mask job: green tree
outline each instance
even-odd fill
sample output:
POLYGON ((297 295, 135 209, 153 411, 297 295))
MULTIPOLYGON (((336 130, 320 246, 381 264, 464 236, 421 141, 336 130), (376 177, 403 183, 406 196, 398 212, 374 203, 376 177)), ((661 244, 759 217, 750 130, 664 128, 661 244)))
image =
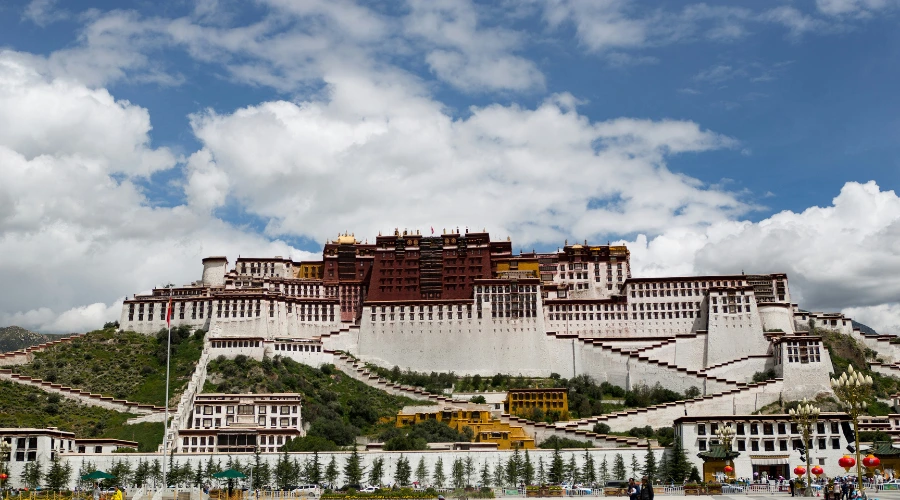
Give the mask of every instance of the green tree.
POLYGON ((465 478, 466 486, 472 486, 472 477, 475 471, 474 460, 470 455, 467 455, 464 462, 465 478))
POLYGON ((259 448, 257 447, 254 454, 252 469, 252 489, 264 489, 271 481, 271 470, 267 461, 262 460, 259 448))
POLYGON ((591 454, 587 451, 585 451, 584 461, 581 475, 583 482, 592 485, 597 482, 596 472, 593 458, 591 454))
POLYGON ((564 467, 564 476, 567 481, 571 484, 576 484, 581 482, 580 477, 580 472, 577 466, 576 460, 574 454, 571 454, 569 460, 564 467))
POLYGON ((405 486, 409 485, 412 471, 409 459, 401 455, 398 459, 395 469, 395 473, 394 478, 395 482, 401 486, 405 486))
POLYGON ((384 472, 384 461, 383 457, 378 457, 373 460, 371 465, 369 468, 368 481, 370 486, 380 486, 382 483, 384 472))
POLYGON ((132 484, 132 477, 133 473, 130 462, 126 460, 114 460, 112 464, 107 472, 115 476, 116 476, 116 483, 123 486, 125 485, 132 484))
POLYGON ((639 461, 636 456, 636 454, 631 454, 631 475, 637 479, 640 479, 641 469, 639 461))
POLYGON ((670 478, 678 484, 690 476, 691 468, 691 464, 688 459, 680 439, 675 439, 674 442, 668 465, 670 478))
POLYGON ((420 457, 415 473, 415 477, 420 487, 427 483, 428 479, 428 473, 426 465, 424 459, 424 457, 420 457))
POLYGON ((537 475, 538 485, 545 485, 547 481, 547 475, 543 459, 543 457, 539 457, 537 475))
POLYGON ((457 457, 454 461, 451 468, 451 478, 452 484, 454 489, 462 489, 465 485, 465 467, 462 458, 457 457))
POLYGON ((347 458, 344 468, 344 477, 347 485, 354 488, 360 489, 364 473, 364 469, 362 466, 362 460, 355 448, 352 453, 347 458))
POLYGON ((336 458, 333 454, 326 468, 325 467, 324 478, 326 482, 330 488, 335 488, 336 484, 339 474, 336 458))
POLYGON ((50 465, 44 477, 45 484, 49 490, 57 492, 67 488, 71 476, 72 470, 71 466, 68 462, 64 465, 60 463, 58 454, 50 463, 50 465))
POLYGON ((651 484, 653 484, 654 480, 658 475, 657 465, 656 460, 655 454, 648 443, 647 453, 645 457, 644 467, 642 471, 643 475, 647 477, 651 484))
POLYGON ((657 476, 660 477, 663 482, 671 482, 671 477, 670 468, 668 458, 668 453, 664 450, 658 469, 657 476))
POLYGON ((522 478, 526 485, 533 485, 535 476, 535 471, 534 466, 529 456, 529 452, 526 448, 524 455, 524 461, 522 465, 522 478))
POLYGON ((150 469, 150 477, 152 480, 154 488, 158 487, 159 484, 161 484, 163 478, 162 475, 162 470, 161 463, 159 459, 154 459, 150 469))
POLYGON ((41 485, 42 473, 42 467, 39 460, 34 460, 36 461, 26 463, 23 469, 22 480, 24 482, 25 486, 33 490, 41 485))
POLYGON ((494 468, 493 473, 493 479, 494 486, 500 488, 504 487, 505 483, 505 469, 504 464, 502 458, 498 458, 498 462, 494 468))
POLYGON ((433 484, 439 488, 443 488, 446 480, 442 458, 439 456, 435 464, 432 479, 433 484))
POLYGON ((507 462, 506 467, 506 480, 509 485, 514 487, 518 485, 521 475, 521 469, 522 465, 521 462, 522 458, 517 447, 514 452, 507 462))
POLYGON ((289 486, 294 485, 296 474, 293 463, 289 457, 287 451, 282 451, 276 463, 274 474, 275 482, 278 489, 283 491, 289 489, 289 486))
POLYGON ((701 481, 701 480, 699 472, 696 466, 691 466, 689 477, 689 481, 696 483, 702 482, 701 481))
POLYGON ((601 464, 599 468, 599 478, 600 482, 604 485, 610 480, 610 473, 606 456, 604 454, 601 464))
POLYGON ((614 479, 619 480, 625 480, 627 474, 626 470, 623 456, 619 453, 617 453, 614 458, 613 471, 612 471, 614 479))
POLYGON ((323 477, 322 470, 322 465, 319 459, 318 452, 314 452, 312 459, 307 461, 305 472, 306 477, 308 482, 313 484, 320 485, 322 482, 323 477))
POLYGON ((139 460, 138 464, 135 468, 134 475, 134 482, 137 487, 143 487, 147 483, 150 476, 150 463, 147 461, 139 460))
POLYGON ((564 480, 564 463, 559 448, 555 448, 553 452, 551 463, 549 468, 548 477, 550 484, 561 484, 564 480))
POLYGON ((481 487, 487 487, 491 486, 491 477, 489 464, 488 464, 486 459, 481 469, 480 476, 481 487))

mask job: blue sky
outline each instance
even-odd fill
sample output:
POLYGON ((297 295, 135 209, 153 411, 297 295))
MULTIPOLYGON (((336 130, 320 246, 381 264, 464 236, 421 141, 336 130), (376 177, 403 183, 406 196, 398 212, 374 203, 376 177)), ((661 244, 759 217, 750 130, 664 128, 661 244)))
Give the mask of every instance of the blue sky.
POLYGON ((626 242, 632 249, 636 272, 647 275, 717 272, 788 272, 803 307, 843 310, 884 329, 900 329, 899 283, 890 277, 900 202, 893 191, 898 181, 900 2, 893 0, 784 0, 729 2, 648 2, 628 0, 502 2, 199 1, 193 2, 61 2, 33 0, 0 5, 0 105, 8 125, 0 129, 0 168, 16 189, 0 190, 0 249, 15 258, 0 266, 0 277, 35 283, 28 292, 1 297, 0 320, 50 331, 74 328, 114 316, 121 296, 164 282, 193 280, 204 254, 277 253, 307 259, 339 231, 351 230, 361 239, 395 228, 485 227, 498 237, 510 236, 523 248, 554 249, 566 239, 626 242), (22 193, 31 189, 54 196, 54 202, 22 193))

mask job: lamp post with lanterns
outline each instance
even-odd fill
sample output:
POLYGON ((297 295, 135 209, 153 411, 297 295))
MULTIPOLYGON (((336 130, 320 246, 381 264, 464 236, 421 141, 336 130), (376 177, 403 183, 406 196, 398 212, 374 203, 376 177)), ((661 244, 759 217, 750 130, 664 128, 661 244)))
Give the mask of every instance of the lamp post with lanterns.
POLYGON ((871 377, 854 370, 853 366, 849 365, 847 371, 836 379, 831 379, 831 387, 841 404, 852 420, 855 438, 855 447, 858 489, 864 498, 866 497, 863 485, 860 454, 859 431, 859 417, 867 411, 867 399, 871 398, 873 381, 871 377))
POLYGON ((806 466, 804 471, 806 475, 806 489, 805 496, 813 496, 810 474, 811 473, 810 466, 811 453, 810 438, 813 426, 818 420, 820 409, 814 406, 805 399, 796 408, 789 411, 792 421, 798 425, 802 434, 806 458, 806 466))
POLYGON ((725 451, 726 459, 726 464, 723 470, 725 471, 727 477, 729 473, 733 472, 733 468, 729 463, 728 454, 731 450, 731 443, 734 437, 735 433, 733 429, 730 425, 724 425, 716 430, 715 435, 717 436, 725 451))
POLYGON ((4 439, 0 441, 0 492, 4 491, 9 477, 8 464, 11 459, 11 445, 4 439))

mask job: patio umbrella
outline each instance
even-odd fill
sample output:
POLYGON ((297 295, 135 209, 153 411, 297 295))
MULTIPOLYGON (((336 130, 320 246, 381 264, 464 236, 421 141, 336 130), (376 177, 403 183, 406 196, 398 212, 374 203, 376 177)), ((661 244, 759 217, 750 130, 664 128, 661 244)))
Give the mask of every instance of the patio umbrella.
POLYGON ((94 471, 90 473, 82 476, 81 475, 81 479, 86 481, 89 480, 95 480, 114 479, 117 477, 102 471, 94 471))
POLYGON ((215 473, 212 476, 219 479, 238 479, 247 478, 244 474, 236 470, 232 469, 228 469, 223 471, 215 473))
POLYGON ((232 469, 229 469, 216 473, 212 475, 214 478, 221 479, 228 479, 228 495, 230 499, 232 493, 233 487, 233 479, 242 479, 247 477, 244 474, 236 470, 232 469))

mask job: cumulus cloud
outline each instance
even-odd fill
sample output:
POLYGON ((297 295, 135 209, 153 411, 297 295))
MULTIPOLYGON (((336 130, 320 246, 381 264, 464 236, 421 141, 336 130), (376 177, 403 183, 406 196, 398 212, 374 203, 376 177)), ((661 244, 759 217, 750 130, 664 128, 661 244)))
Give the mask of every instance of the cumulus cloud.
MULTIPOLYGON (((4 176, 0 188, 0 280, 13 285, 0 289, 0 321, 7 324, 19 324, 50 332, 62 332, 98 326, 112 318, 121 296, 167 282, 186 283, 200 278, 200 258, 213 253, 234 256, 243 251, 267 255, 306 256, 284 243, 243 231, 208 215, 208 209, 217 203, 208 197, 198 200, 200 211, 186 205, 169 208, 152 207, 132 178, 176 166, 176 158, 166 148, 154 148, 149 141, 150 121, 146 109, 115 99, 105 90, 92 89, 68 80, 44 77, 18 54, 0 52, 0 167, 4 176)), ((198 181, 214 184, 215 176, 205 171, 200 154, 190 162, 205 178, 198 181)))
POLYGON ((732 220, 712 224, 704 228, 674 229, 651 238, 641 237, 627 243, 632 251, 635 275, 661 276, 674 274, 763 273, 783 272, 788 274, 793 300, 806 309, 832 311, 841 310, 858 320, 891 333, 900 333, 900 307, 895 302, 900 293, 900 281, 884 278, 900 274, 900 199, 894 191, 881 190, 875 182, 861 183, 847 182, 829 207, 810 207, 802 212, 784 211, 758 222, 732 220))
POLYGON ((269 221, 268 232, 274 236, 288 234, 322 240, 339 228, 355 228, 357 235, 391 230, 396 226, 415 228, 487 225, 502 236, 511 235, 522 243, 557 242, 570 234, 561 228, 571 228, 576 236, 591 238, 614 232, 659 231, 666 227, 713 223, 752 208, 730 193, 713 189, 692 178, 670 172, 664 163, 668 155, 733 147, 737 142, 688 122, 618 119, 594 123, 577 112, 572 96, 555 96, 534 109, 495 105, 471 109, 468 118, 451 118, 439 103, 424 96, 410 96, 363 81, 336 80, 329 86, 327 99, 299 102, 268 102, 223 115, 210 111, 193 116, 193 129, 214 162, 216 170, 228 176, 229 193, 249 211, 269 221))

